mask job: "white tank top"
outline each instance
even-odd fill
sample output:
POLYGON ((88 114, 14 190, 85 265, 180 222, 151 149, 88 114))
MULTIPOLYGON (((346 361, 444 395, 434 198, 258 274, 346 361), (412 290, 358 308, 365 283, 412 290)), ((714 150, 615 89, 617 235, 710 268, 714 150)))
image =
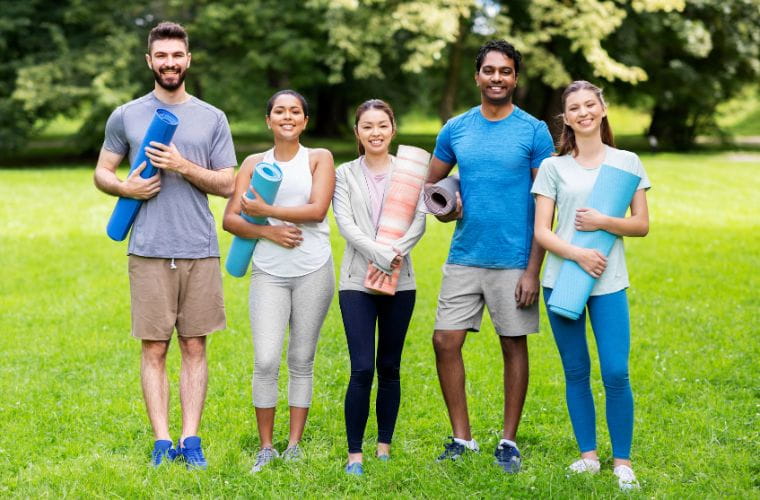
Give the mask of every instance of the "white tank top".
MULTIPOLYGON (((269 217, 268 220, 271 225, 292 225, 302 230, 303 242, 295 248, 286 248, 263 238, 258 241, 253 256, 253 262, 257 267, 271 275, 282 277, 293 277, 302 276, 317 270, 329 260, 331 253, 329 234, 329 225, 326 218, 320 222, 296 224, 269 217)), ((309 203, 312 186, 312 175, 310 165, 308 148, 301 146, 294 158, 287 162, 275 161, 273 148, 266 152, 263 161, 277 164, 283 172, 283 178, 273 204, 279 206, 299 206, 309 203)))

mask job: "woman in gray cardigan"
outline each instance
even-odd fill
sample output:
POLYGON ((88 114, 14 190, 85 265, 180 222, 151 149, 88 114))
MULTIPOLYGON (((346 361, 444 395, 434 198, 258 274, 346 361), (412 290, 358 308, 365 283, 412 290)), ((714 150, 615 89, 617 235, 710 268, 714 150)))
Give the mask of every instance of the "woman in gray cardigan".
POLYGON ((361 104, 356 111, 355 130, 360 157, 337 168, 333 208, 339 231, 347 242, 341 267, 339 286, 339 300, 351 362, 351 376, 346 394, 344 408, 348 445, 348 463, 345 470, 348 474, 362 475, 362 443, 369 412, 371 390, 376 365, 378 376, 376 407, 378 430, 377 457, 381 460, 388 460, 400 399, 400 363, 404 341, 415 303, 416 286, 409 252, 422 236, 425 228, 425 215, 418 211, 408 232, 390 247, 375 242, 381 210, 395 159, 388 151, 396 129, 394 114, 389 104, 375 98, 361 104), (380 295, 366 288, 364 283, 370 261, 379 280, 388 279, 394 270, 401 267, 395 295, 380 295), (378 333, 377 352, 375 356, 375 334, 376 324, 378 333))

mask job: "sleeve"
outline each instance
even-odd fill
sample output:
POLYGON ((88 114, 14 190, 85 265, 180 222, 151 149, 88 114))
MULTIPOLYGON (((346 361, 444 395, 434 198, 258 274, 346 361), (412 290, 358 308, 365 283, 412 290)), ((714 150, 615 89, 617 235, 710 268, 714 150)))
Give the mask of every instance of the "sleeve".
POLYGON ((457 162, 456 156, 451 146, 451 126, 452 121, 450 119, 444 126, 439 133, 436 139, 436 145, 433 154, 440 160, 449 165, 455 165, 457 162))
POLYGON ((640 182, 636 190, 646 189, 647 190, 651 188, 651 183, 640 159, 637 154, 633 154, 634 161, 633 167, 634 167, 633 171, 641 178, 640 182))
POLYGON ((531 193, 535 195, 542 195, 556 201, 557 197, 557 176, 556 167, 551 158, 546 158, 541 164, 536 176, 535 180, 531 189, 531 193))
POLYGON ((105 128, 105 136, 102 148, 114 153, 121 155, 126 156, 129 151, 129 144, 126 135, 123 116, 123 108, 120 106, 112 112, 107 121, 105 128))
POLYGON ((336 173, 336 182, 333 200, 333 211, 339 232, 346 240, 351 245, 363 256, 386 273, 391 273, 391 262, 397 254, 390 247, 378 243, 372 238, 364 233, 354 220, 351 207, 350 183, 347 177, 347 165, 339 167, 336 173))
POLYGON ((208 168, 215 170, 237 166, 236 156, 230 128, 225 114, 221 113, 217 120, 217 124, 214 130, 210 151, 208 168))
POLYGON ((530 168, 539 168, 543 160, 550 157, 554 152, 554 145, 553 140, 546 124, 544 121, 540 121, 536 129, 533 139, 533 145, 531 155, 530 168))

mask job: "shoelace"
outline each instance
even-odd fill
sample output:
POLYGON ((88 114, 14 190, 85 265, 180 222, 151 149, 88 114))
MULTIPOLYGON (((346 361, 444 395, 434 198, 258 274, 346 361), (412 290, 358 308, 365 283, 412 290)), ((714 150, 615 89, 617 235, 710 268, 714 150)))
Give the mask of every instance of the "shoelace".
POLYGON ((190 449, 186 448, 183 450, 183 454, 186 458, 188 460, 192 462, 205 462, 205 458, 201 448, 196 448, 190 449))
POLYGON ((513 459, 511 458, 517 456, 516 450, 512 447, 506 444, 500 444, 497 448, 497 458, 500 460, 507 461, 513 459))
POLYGON ((262 448, 257 454, 257 458, 256 465, 261 465, 270 461, 274 458, 274 453, 273 449, 269 448, 262 448))

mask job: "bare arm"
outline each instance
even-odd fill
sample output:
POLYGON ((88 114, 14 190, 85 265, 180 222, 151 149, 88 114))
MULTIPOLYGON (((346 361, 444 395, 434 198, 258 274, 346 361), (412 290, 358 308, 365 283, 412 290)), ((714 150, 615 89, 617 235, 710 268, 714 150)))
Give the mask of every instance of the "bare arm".
POLYGON ((231 196, 234 190, 234 165, 217 170, 204 168, 188 160, 181 155, 174 144, 166 145, 156 142, 151 142, 151 147, 146 148, 146 154, 154 166, 160 169, 174 171, 180 174, 199 189, 207 193, 227 198, 231 196))
MULTIPOLYGON (((429 165, 428 174, 426 181, 426 185, 435 183, 443 179, 449 174, 453 167, 453 165, 446 163, 434 156, 433 156, 429 165)), ((437 219, 442 222, 449 222, 462 218, 462 202, 459 194, 457 191, 456 198, 456 208, 449 214, 440 216, 436 215, 437 219)))
POLYGON ((646 197, 646 190, 640 189, 635 193, 630 206, 631 212, 631 216, 619 218, 607 216, 593 209, 585 208, 580 208, 576 211, 575 224, 575 229, 583 231, 590 231, 601 229, 619 236, 635 236, 642 237, 648 235, 649 225, 648 207, 646 197))
POLYGON ((93 177, 95 186, 100 190, 110 195, 145 200, 152 198, 160 191, 160 176, 156 175, 144 180, 140 175, 146 166, 145 161, 137 168, 122 182, 117 176, 115 172, 125 156, 105 149, 101 149, 93 177))
POLYGON ((227 202, 223 218, 223 229, 240 237, 252 239, 265 238, 287 248, 292 248, 299 245, 302 240, 300 229, 292 226, 277 226, 252 224, 241 217, 241 201, 250 184, 253 168, 263 158, 262 154, 248 156, 243 163, 235 179, 234 192, 227 202))
MULTIPOLYGON (((527 267, 517 284, 515 291, 515 297, 517 302, 517 306, 521 308, 530 306, 538 299, 539 287, 539 274, 545 255, 545 250, 538 242, 534 233, 531 244, 531 249, 528 262, 527 267)), ((532 180, 534 180, 538 172, 538 168, 532 168, 531 171, 532 180)))
POLYGON ((581 267, 593 277, 598 278, 606 268, 607 260, 605 256, 596 250, 577 247, 563 240, 551 230, 554 214, 555 203, 553 199, 542 195, 536 195, 536 209, 534 235, 539 244, 547 250, 563 258, 576 261, 581 267))
POLYGON ((315 149, 310 152, 310 162, 312 170, 312 188, 308 203, 298 206, 286 207, 267 204, 258 194, 256 199, 241 198, 241 208, 244 213, 253 217, 259 216, 270 217, 298 224, 298 223, 321 222, 326 216, 335 188, 335 172, 332 154, 327 149, 315 149))

